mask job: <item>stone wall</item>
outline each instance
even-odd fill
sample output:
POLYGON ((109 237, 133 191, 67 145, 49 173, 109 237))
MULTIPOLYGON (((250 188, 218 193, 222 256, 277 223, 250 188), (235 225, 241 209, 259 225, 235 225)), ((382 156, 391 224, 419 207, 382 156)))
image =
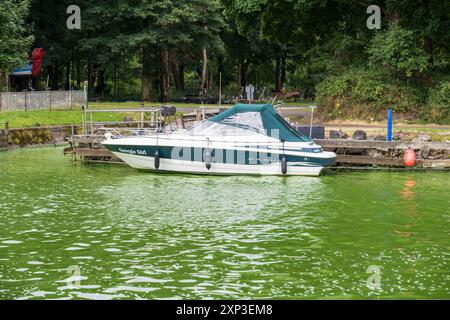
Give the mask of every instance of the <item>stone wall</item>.
POLYGON ((5 127, 4 129, 0 129, 0 150, 8 147, 8 131, 5 127))
MULTIPOLYGON (((9 129, 7 139, 7 143, 8 147, 19 147, 41 145, 57 144, 61 144, 66 143, 68 138, 72 135, 72 126, 53 126, 51 127, 18 128, 13 129, 9 129)), ((75 134, 82 130, 80 127, 74 126, 73 129, 75 134)))

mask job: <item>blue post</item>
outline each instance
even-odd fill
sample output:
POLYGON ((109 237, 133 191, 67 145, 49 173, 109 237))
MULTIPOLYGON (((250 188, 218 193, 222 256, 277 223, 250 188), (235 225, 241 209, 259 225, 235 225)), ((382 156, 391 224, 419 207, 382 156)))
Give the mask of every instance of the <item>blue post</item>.
POLYGON ((388 113, 387 134, 387 140, 388 142, 392 141, 392 136, 393 118, 393 113, 392 109, 388 109, 388 113))

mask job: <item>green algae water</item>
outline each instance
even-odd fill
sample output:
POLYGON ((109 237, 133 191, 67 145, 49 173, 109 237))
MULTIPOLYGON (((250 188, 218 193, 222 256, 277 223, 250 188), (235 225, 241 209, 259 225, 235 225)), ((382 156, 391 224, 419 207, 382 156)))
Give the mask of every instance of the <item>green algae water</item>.
POLYGON ((59 149, 33 149, 0 153, 0 299, 302 299, 407 299, 450 298, 450 172, 413 173, 359 172, 334 174, 318 178, 300 177, 219 177, 141 173, 128 167, 111 165, 73 166, 59 149))

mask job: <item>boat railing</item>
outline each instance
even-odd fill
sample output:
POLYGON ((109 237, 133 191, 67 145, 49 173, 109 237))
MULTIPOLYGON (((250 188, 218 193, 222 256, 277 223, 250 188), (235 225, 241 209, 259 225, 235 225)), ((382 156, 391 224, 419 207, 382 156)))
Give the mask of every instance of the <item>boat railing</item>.
POLYGON ((274 107, 279 114, 280 114, 282 110, 287 110, 291 111, 298 110, 310 110, 309 129, 309 138, 312 138, 313 129, 314 117, 314 113, 315 111, 318 107, 314 105, 308 106, 303 106, 287 107, 283 107, 283 104, 276 104, 278 105, 274 105, 274 107))
POLYGON ((106 137, 108 133, 110 137, 114 138, 133 137, 146 136, 153 135, 157 134, 157 130, 151 130, 144 128, 137 129, 131 128, 113 128, 104 127, 99 129, 104 131, 104 136, 106 137))
POLYGON ((114 130, 138 129, 138 130, 145 129, 161 130, 163 126, 164 118, 161 113, 162 108, 141 108, 137 109, 82 109, 82 131, 83 135, 94 135, 98 130, 102 131, 106 128, 114 130), (139 113, 139 120, 128 119, 126 118, 122 121, 94 121, 94 114, 98 114, 101 113, 139 113))

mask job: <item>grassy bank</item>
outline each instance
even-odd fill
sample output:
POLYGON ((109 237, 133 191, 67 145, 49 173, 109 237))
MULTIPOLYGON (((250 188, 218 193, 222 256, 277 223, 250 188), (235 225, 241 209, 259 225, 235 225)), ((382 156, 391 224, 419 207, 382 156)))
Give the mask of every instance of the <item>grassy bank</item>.
MULTIPOLYGON (((82 119, 82 115, 79 110, 65 111, 49 111, 37 110, 39 111, 0 112, 0 122, 8 121, 10 128, 17 128, 36 127, 58 125, 69 125, 73 124, 77 125, 81 124, 82 119)), ((110 114, 103 113, 96 115, 95 120, 98 121, 121 121, 126 114, 110 114)))
MULTIPOLYGON (((80 108, 76 108, 73 110, 44 110, 22 111, 0 112, 0 122, 8 121, 10 128, 15 128, 38 127, 43 126, 81 124, 82 118, 82 113, 80 108)), ((89 104, 89 109, 132 109, 141 108, 141 105, 137 102, 109 103, 93 103, 89 104)), ((122 121, 125 116, 133 116, 138 119, 136 115, 131 112, 122 112, 118 113, 99 113, 94 115, 94 121, 122 121)))
MULTIPOLYGON (((81 109, 77 108, 71 111, 65 110, 56 110, 52 111, 44 110, 30 111, 0 112, 0 123, 8 120, 10 128, 18 128, 41 127, 60 125, 81 125, 82 117, 81 109)), ((356 130, 356 126, 366 131, 372 135, 381 135, 385 134, 385 121, 378 122, 374 121, 368 122, 360 120, 337 120, 328 122, 327 129, 338 129, 340 125, 351 125, 342 130, 350 135, 356 130)), ((395 130, 406 131, 416 136, 420 132, 429 134, 435 141, 445 141, 450 139, 450 129, 446 126, 436 127, 432 125, 420 124, 414 126, 408 125, 400 121, 395 124, 395 130)), ((97 110, 104 109, 137 109, 142 106, 139 102, 104 102, 100 103, 90 103, 88 108, 97 110)), ((141 117, 139 114, 131 112, 121 112, 119 113, 96 113, 94 116, 94 121, 103 121, 107 122, 122 121, 126 116, 130 116, 137 120, 141 117)), ((169 103, 177 107, 180 112, 189 112, 198 107, 198 104, 178 103, 169 103)), ((285 107, 305 106, 314 105, 314 103, 286 103, 285 107)), ((296 117, 295 113, 288 117, 295 122, 296 117)), ((218 105, 204 105, 204 107, 218 108, 218 105)), ((147 107, 156 106, 159 104, 152 104, 147 107)))
MULTIPOLYGON (((46 110, 22 111, 0 112, 0 122, 8 121, 11 128, 39 127, 43 126, 81 124, 82 118, 81 109, 77 108, 71 111, 67 110, 56 110, 50 111, 46 110)), ((141 108, 141 104, 138 102, 104 102, 100 103, 89 103, 89 109, 134 109, 141 108)), ((125 116, 132 116, 136 119, 139 119, 138 115, 131 112, 123 112, 119 113, 101 113, 95 114, 94 119, 96 121, 122 121, 125 116)), ((197 108, 199 104, 179 103, 168 103, 178 108, 197 108)), ((285 106, 305 106, 310 105, 310 103, 289 103, 285 106)), ((218 108, 218 105, 203 105, 203 107, 218 108)), ((150 104, 147 106, 156 106, 159 104, 150 104)))

